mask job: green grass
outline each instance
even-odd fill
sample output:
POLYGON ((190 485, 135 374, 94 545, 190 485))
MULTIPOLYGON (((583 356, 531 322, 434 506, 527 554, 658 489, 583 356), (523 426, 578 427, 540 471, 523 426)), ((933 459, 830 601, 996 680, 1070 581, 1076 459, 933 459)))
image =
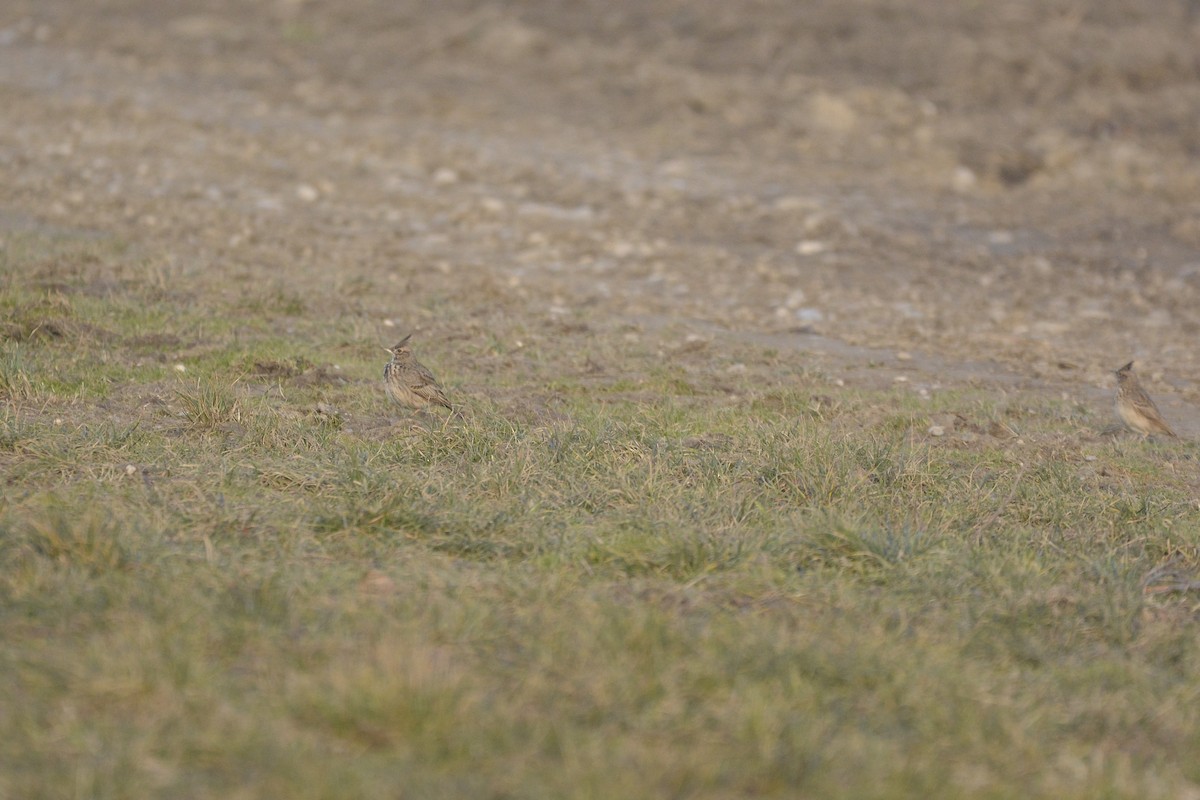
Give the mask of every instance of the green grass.
MULTIPOLYGON (((7 250, 0 305, 16 316, 0 351, 0 671, 0 797, 598 797, 1174 797, 1200 782, 1200 640, 1194 593, 1153 591, 1148 575, 1200 573, 1200 510, 1194 498, 1199 448, 1188 442, 1157 444, 1095 435, 1108 420, 1034 395, 999 400, 980 389, 934 396, 847 389, 816 372, 791 372, 779 352, 737 354, 762 376, 732 400, 688 366, 660 367, 650 348, 621 373, 594 380, 569 367, 584 358, 541 344, 520 369, 468 371, 512 352, 477 344, 458 362, 454 343, 427 337, 423 352, 466 407, 462 417, 397 424, 377 391, 378 342, 350 340, 351 315, 278 334, 270 316, 296 311, 275 286, 198 311, 159 285, 120 277, 144 270, 127 252, 7 250), (943 438, 926 435, 931 416, 959 412, 966 423, 943 438), (88 294, 97 272, 116 276, 112 292, 88 294), (57 336, 34 332, 52 311, 64 320, 57 336), (976 434, 1000 419, 1021 438, 976 434), (82 332, 104 330, 100 357, 82 332), (316 402, 336 404, 342 416, 313 413, 316 402), (234 322, 249 310, 264 316, 248 327, 234 322)), ((599 346, 618 355, 619 332, 599 346)))

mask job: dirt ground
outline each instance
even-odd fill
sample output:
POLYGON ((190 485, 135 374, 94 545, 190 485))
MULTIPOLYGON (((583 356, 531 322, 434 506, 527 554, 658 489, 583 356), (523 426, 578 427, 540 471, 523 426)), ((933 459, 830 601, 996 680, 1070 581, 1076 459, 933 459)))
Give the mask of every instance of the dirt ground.
POLYGON ((490 335, 502 320, 523 320, 546 341, 578 331, 658 330, 681 325, 705 341, 735 340, 810 351, 825 368, 885 383, 904 373, 925 384, 968 384, 1051 393, 1103 408, 1114 367, 1135 358, 1165 413, 1184 433, 1200 434, 1200 160, 1200 12, 1180 0, 960 2, 638 0, 419 3, 390 0, 160 3, 147 0, 9 0, 0 11, 0 237, 30 232, 115 238, 155 255, 165 280, 201 304, 266 286, 303 300, 307 314, 369 319, 358 334, 379 344, 405 326, 431 337, 490 335))

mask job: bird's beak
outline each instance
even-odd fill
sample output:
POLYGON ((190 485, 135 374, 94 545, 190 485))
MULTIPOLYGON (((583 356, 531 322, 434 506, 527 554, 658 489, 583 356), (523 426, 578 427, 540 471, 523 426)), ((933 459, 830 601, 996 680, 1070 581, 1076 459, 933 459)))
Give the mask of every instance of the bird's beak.
POLYGON ((381 346, 381 350, 382 349, 386 352, 390 353, 392 352, 391 349, 385 346, 381 346))

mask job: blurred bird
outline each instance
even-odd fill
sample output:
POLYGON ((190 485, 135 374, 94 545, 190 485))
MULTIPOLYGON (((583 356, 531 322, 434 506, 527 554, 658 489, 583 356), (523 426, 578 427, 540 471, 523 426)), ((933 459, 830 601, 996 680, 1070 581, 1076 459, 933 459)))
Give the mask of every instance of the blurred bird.
POLYGON ((1118 383, 1115 406, 1118 416, 1127 427, 1145 437, 1154 434, 1163 434, 1173 437, 1177 436, 1163 419, 1156 405, 1144 389, 1132 369, 1132 361, 1115 371, 1118 383))
POLYGON ((386 365, 383 373, 385 390, 390 398, 402 405, 414 409, 422 409, 431 405, 437 405, 452 410, 451 404, 447 398, 442 387, 429 369, 416 360, 408 346, 408 342, 412 337, 411 333, 392 348, 383 348, 390 353, 391 359, 386 365))

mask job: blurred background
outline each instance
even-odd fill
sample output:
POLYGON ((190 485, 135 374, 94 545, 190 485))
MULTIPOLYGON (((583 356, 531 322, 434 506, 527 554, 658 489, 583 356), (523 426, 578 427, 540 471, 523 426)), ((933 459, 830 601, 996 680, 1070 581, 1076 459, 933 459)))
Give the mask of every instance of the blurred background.
POLYGON ((1136 357, 1194 376, 1199 238, 1200 23, 1191 4, 1170 0, 981 3, 866 0, 797 2, 309 2, 15 2, 0 8, 0 147, 7 225, 56 223, 167 246, 180 274, 218 267, 236 282, 281 281, 301 295, 366 318, 401 317, 432 325, 431 297, 451 304, 435 315, 446 327, 500 324, 489 316, 599 320, 691 319, 743 332, 818 334, 851 344, 914 350, 958 361, 983 358, 1039 378, 1101 386, 1114 366, 1136 357))

